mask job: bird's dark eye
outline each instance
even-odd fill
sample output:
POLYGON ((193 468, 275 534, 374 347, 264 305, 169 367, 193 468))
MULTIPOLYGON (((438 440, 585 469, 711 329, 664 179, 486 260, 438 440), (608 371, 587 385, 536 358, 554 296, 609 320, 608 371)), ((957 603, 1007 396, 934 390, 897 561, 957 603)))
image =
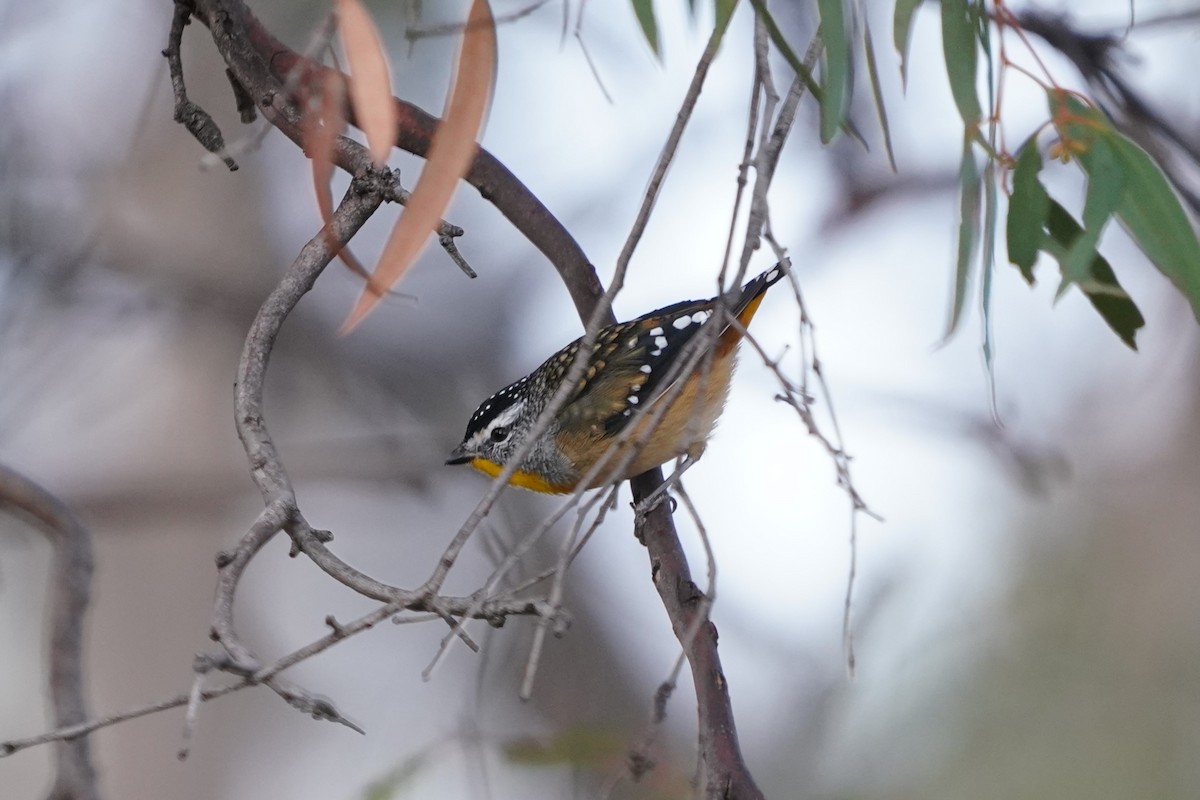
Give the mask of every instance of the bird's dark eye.
POLYGON ((493 428, 490 434, 491 441, 498 443, 503 442, 509 436, 509 428, 504 426, 498 426, 493 428))

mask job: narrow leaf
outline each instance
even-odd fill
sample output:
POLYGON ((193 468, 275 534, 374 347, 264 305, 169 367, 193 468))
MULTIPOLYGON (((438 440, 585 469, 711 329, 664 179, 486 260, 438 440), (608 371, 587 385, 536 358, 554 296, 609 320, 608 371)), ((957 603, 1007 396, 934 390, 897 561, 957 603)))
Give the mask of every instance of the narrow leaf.
POLYGON ((998 413, 996 409, 992 313, 992 286, 995 269, 995 246, 997 211, 997 169, 995 160, 988 159, 983 175, 983 186, 984 214, 982 248, 981 312, 983 341, 982 346, 985 368, 987 375, 993 415, 998 419, 998 413))
POLYGON ((977 9, 966 0, 941 0, 941 17, 944 60, 953 98, 966 127, 971 132, 977 130, 982 114, 977 92, 977 67, 978 55, 976 29, 977 9))
POLYGON ((1092 264, 1099 255, 1097 248, 1099 239, 1099 230, 1084 228, 1069 246, 1060 261, 1061 281, 1056 293, 1056 300, 1061 297, 1073 283, 1084 289, 1092 279, 1092 264))
POLYGON ((1118 209, 1122 204, 1126 182, 1123 163, 1117 156, 1110 142, 1104 138, 1098 138, 1092 142, 1087 154, 1088 162, 1088 183, 1083 214, 1083 223, 1086 230, 1099 230, 1118 209))
POLYGON ((557 734, 548 740, 525 738, 511 740, 502 743, 503 754, 513 763, 529 765, 543 765, 564 764, 580 766, 601 767, 620 761, 626 748, 625 739, 611 732, 584 727, 574 727, 557 734))
MULTIPOLYGON (((1136 350, 1136 332, 1146 324, 1140 310, 1119 283, 1108 261, 1093 249, 1094 256, 1089 266, 1089 277, 1078 285, 1095 309, 1114 332, 1132 349, 1136 350)), ((1044 240, 1044 250, 1063 264, 1069 252, 1085 234, 1084 228, 1056 201, 1048 198, 1048 212, 1045 223, 1047 236, 1044 240)))
MULTIPOLYGON (((451 199, 459 181, 472 164, 478 150, 477 140, 492 93, 496 64, 496 37, 494 20, 487 0, 473 0, 466 23, 454 81, 445 113, 433 137, 426 164, 407 204, 389 238, 375 273, 375 284, 390 288, 402 277, 424 247, 451 199)), ((379 292, 370 286, 371 291, 364 292, 341 329, 342 334, 351 331, 379 301, 379 292)))
POLYGON ((893 19, 893 42, 899 56, 902 85, 906 90, 907 80, 908 53, 911 44, 912 32, 912 24, 916 11, 924 0, 896 0, 893 19))
POLYGON ((978 244, 980 223, 980 176, 975 159, 971 136, 965 136, 959 177, 960 187, 960 217, 958 233, 954 291, 949 322, 942 341, 948 340, 955 331, 960 321, 970 283, 973 255, 978 244))
POLYGON ((1045 237, 1043 229, 1050 205, 1050 199, 1038 177, 1043 165, 1035 136, 1031 138, 1019 149, 1013 174, 1013 189, 1009 204, 1006 230, 1009 261, 1018 267, 1023 277, 1031 286, 1034 282, 1033 268, 1045 237))
POLYGON ((347 128, 343 113, 346 91, 345 82, 341 74, 335 71, 328 71, 325 78, 318 83, 319 101, 315 110, 310 109, 304 116, 302 126, 304 149, 310 157, 314 187, 318 208, 323 224, 327 244, 350 271, 361 277, 370 284, 372 277, 347 246, 338 249, 330 224, 333 216, 333 202, 331 184, 334 168, 333 156, 337 138, 347 128))
POLYGON ((819 103, 824 107, 824 91, 815 80, 811 72, 808 68, 796 54, 787 41, 767 8, 764 0, 750 0, 756 14, 763 22, 767 29, 769 38, 800 78, 808 90, 819 103))
POLYGON ((1083 232, 1070 247, 1061 264, 1063 281, 1059 289, 1060 296, 1069 283, 1086 284, 1092 277, 1092 264, 1098 256, 1097 248, 1103 229, 1121 203, 1125 181, 1121 166, 1108 142, 1103 138, 1097 138, 1090 143, 1088 154, 1091 166, 1088 170, 1088 183, 1083 214, 1083 232))
MULTIPOLYGON (((749 0, 755 11, 767 27, 769 37, 792 67, 806 88, 823 107, 825 102, 824 91, 816 82, 809 68, 800 60, 787 42, 765 5, 765 0, 749 0)), ((857 129, 852 120, 845 119, 842 124, 842 129, 853 139, 866 147, 865 140, 857 129)))
POLYGON ((738 0, 715 0, 715 20, 714 29, 724 31, 727 27, 730 19, 737 5, 738 0))
POLYGON ((310 159, 314 186, 318 207, 323 223, 328 226, 332 218, 333 208, 332 194, 330 185, 334 169, 333 154, 337 137, 345 130, 346 124, 342 111, 346 88, 340 73, 330 72, 327 77, 318 84, 319 95, 316 108, 308 110, 303 119, 303 136, 304 148, 310 159))
POLYGON ((660 34, 654 11, 653 0, 631 0, 633 10, 644 35, 655 55, 661 59, 661 41, 660 34))
POLYGON ((875 51, 870 28, 869 14, 864 14, 864 45, 869 78, 875 107, 879 118, 888 160, 894 173, 897 169, 889 123, 882 93, 877 66, 875 51))
POLYGON ((385 163, 396 141, 399 112, 392 93, 389 67, 380 37, 369 13, 359 0, 337 0, 339 30, 351 77, 350 96, 356 122, 363 132, 374 163, 379 167, 385 163))
POLYGON ((1051 90, 1049 94, 1051 113, 1068 152, 1076 153, 1078 161, 1089 177, 1089 185, 1098 178, 1104 180, 1104 170, 1113 170, 1113 162, 1123 179, 1121 198, 1116 210, 1120 222, 1150 261, 1181 291, 1191 304, 1195 316, 1200 320, 1200 245, 1191 220, 1162 170, 1142 148, 1116 130, 1102 113, 1073 96, 1051 90))
POLYGON ((820 105, 820 133, 823 144, 830 142, 845 121, 849 106, 851 80, 850 63, 850 51, 844 1, 840 0, 817 0, 820 17, 821 34, 824 45, 824 63, 825 93, 820 105))

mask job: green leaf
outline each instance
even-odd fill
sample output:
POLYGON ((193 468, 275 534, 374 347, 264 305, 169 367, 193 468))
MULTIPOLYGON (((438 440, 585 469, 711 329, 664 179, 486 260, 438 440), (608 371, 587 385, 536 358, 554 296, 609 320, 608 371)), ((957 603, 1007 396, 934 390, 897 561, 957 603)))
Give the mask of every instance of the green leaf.
POLYGON ((1035 136, 1031 138, 1019 149, 1013 174, 1013 189, 1009 204, 1006 231, 1007 250, 1010 262, 1017 266, 1028 284, 1034 285, 1033 268, 1045 237, 1044 226, 1050 205, 1050 199, 1038 177, 1043 165, 1035 136))
POLYGON ((1086 230, 1099 230, 1118 209, 1123 199, 1126 182, 1123 165, 1107 139, 1101 138, 1093 141, 1088 154, 1088 184, 1083 215, 1083 223, 1086 230))
POLYGON ((824 92, 813 77, 811 72, 796 54, 784 37, 781 31, 767 8, 764 0, 750 0, 757 15, 763 22, 773 43, 800 78, 808 90, 819 103, 824 107, 824 92))
POLYGON ((869 77, 874 104, 879 118, 886 152, 892 171, 897 173, 897 169, 888 119, 882 93, 868 14, 864 14, 864 46, 869 77))
MULTIPOLYGON (((1107 193, 1115 190, 1107 183, 1118 173, 1122 180, 1116 214, 1123 226, 1150 261, 1181 291, 1191 304, 1195 316, 1200 320, 1200 244, 1188 215, 1161 169, 1144 150, 1116 130, 1102 113, 1073 96, 1051 89, 1049 96, 1051 113, 1066 151, 1074 154, 1089 178, 1089 197, 1094 181, 1099 180, 1107 193)), ((1107 203, 1108 197, 1094 202, 1107 203)))
POLYGON ((661 40, 653 6, 653 0, 631 0, 632 7, 648 43, 657 57, 661 59, 661 40))
MULTIPOLYGON (((764 22, 771 40, 797 74, 803 84, 823 108, 825 104, 824 90, 817 84, 810 69, 801 61, 788 43, 766 7, 765 0, 750 0, 757 16, 764 22)), ((842 130, 866 148, 865 140, 857 129, 852 120, 844 119, 841 125, 842 130)))
POLYGON ((737 0, 715 0, 715 29, 724 31, 727 27, 730 19, 737 5, 737 0))
POLYGON ((1122 166, 1109 143, 1102 137, 1091 143, 1089 156, 1091 160, 1083 216, 1083 232, 1069 248, 1066 256, 1061 263, 1063 280, 1059 290, 1060 297, 1067 284, 1074 283, 1085 284, 1091 279, 1093 261, 1098 257, 1097 248, 1103 229, 1122 201, 1125 182, 1122 166))
POLYGON ((955 331, 960 321, 970 283, 973 255, 978 243, 980 228, 980 176, 974 153, 971 136, 965 136, 959 177, 960 187, 960 218, 958 234, 954 292, 949 322, 942 341, 948 340, 955 331))
POLYGON ((820 131, 822 143, 829 143, 845 121, 849 106, 851 79, 850 51, 843 0, 816 0, 820 16, 821 34, 824 45, 824 62, 825 94, 820 106, 820 131))
MULTIPOLYGON (((1132 349, 1137 350, 1135 338, 1137 331, 1144 326, 1145 321, 1139 309, 1119 283, 1108 261, 1094 250, 1094 246, 1089 249, 1092 257, 1088 267, 1087 279, 1075 282, 1096 310, 1113 331, 1132 349)), ((1046 237, 1043 241, 1043 250, 1057 259, 1065 274, 1065 262, 1069 255, 1086 236, 1086 231, 1057 201, 1047 198, 1048 207, 1045 223, 1046 237)))
POLYGON ((982 113, 977 93, 977 64, 978 58, 977 37, 978 9, 966 0, 941 0, 941 16, 944 60, 953 98, 966 127, 971 133, 978 129, 982 113))
POLYGON ((1097 249, 1100 231, 1083 228, 1069 246, 1060 261, 1061 281, 1056 293, 1056 300, 1061 297, 1072 284, 1076 284, 1083 288, 1090 283, 1092 276, 1092 264, 1099 255, 1097 249))
POLYGON ((548 740, 540 740, 525 738, 507 741, 503 745, 504 754, 513 763, 532 766, 567 765, 595 767, 619 761, 627 748, 627 740, 614 732, 585 726, 577 726, 558 733, 548 740))
POLYGON ((912 24, 916 11, 924 0, 896 0, 893 19, 893 42, 900 59, 900 69, 902 81, 902 85, 906 90, 907 82, 907 76, 908 54, 911 43, 912 31, 912 24))
POLYGON ((992 297, 992 283, 995 270, 995 246, 997 211, 997 169, 995 160, 988 159, 983 176, 984 215, 982 247, 983 262, 982 266, 981 309, 983 341, 982 349, 989 388, 993 414, 998 417, 995 406, 995 384, 991 305, 992 297))

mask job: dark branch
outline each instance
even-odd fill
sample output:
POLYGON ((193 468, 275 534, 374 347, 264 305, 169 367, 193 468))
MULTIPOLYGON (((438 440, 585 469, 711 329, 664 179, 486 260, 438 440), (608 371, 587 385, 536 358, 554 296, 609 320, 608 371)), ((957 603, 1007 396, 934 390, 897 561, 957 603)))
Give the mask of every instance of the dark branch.
MULTIPOLYGON (((636 514, 635 536, 648 550, 652 579, 691 668, 698 706, 700 752, 706 772, 707 798, 735 798, 751 800, 763 797, 742 757, 727 683, 718 654, 716 626, 708 620, 709 601, 691 579, 690 567, 674 525, 669 505, 661 502, 645 514, 636 514)), ((724 29, 715 29, 696 69, 675 124, 667 140, 638 217, 618 261, 616 284, 621 280, 657 198, 658 190, 700 93, 707 72, 717 52, 724 29)), ((660 489, 663 482, 662 469, 654 469, 631 480, 635 508, 660 489)))
MULTIPOLYGON (((197 141, 209 151, 220 157, 230 171, 237 171, 238 165, 225 151, 225 143, 219 127, 207 112, 188 98, 184 83, 181 52, 182 29, 189 23, 191 14, 189 7, 184 2, 176 2, 167 48, 161 52, 167 58, 174 96, 174 120, 184 125, 197 141)), ((238 106, 244 122, 247 116, 242 105, 242 96, 238 95, 238 106)), ((237 84, 234 80, 235 95, 237 84)))

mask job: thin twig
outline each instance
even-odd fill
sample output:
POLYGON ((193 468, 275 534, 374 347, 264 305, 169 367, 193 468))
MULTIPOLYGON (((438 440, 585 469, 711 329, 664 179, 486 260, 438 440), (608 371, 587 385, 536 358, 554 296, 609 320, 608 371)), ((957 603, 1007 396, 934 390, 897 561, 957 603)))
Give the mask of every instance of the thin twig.
MULTIPOLYGON (((666 717, 666 707, 677 686, 679 676, 686 661, 686 652, 702 625, 708 622, 710 610, 716 599, 716 561, 706 529, 683 484, 679 481, 674 488, 695 524, 706 554, 707 568, 707 586, 701 606, 693 620, 685 641, 681 645, 681 651, 666 679, 659 686, 655 693, 651 717, 639 739, 639 744, 629 750, 626 760, 628 773, 634 782, 638 781, 655 765, 648 752, 659 734, 666 717)), ((601 796, 607 798, 620 780, 622 773, 617 772, 607 781, 601 796)))
MULTIPOLYGON (((464 34, 473 26, 468 22, 452 22, 425 26, 411 24, 406 26, 405 38, 411 42, 426 38, 432 38, 464 34)), ((515 22, 535 12, 550 1, 548 0, 537 0, 527 6, 508 13, 495 15, 491 23, 498 26, 515 22)))
MULTIPOLYGON (((707 771, 707 792, 711 797, 758 798, 763 797, 742 757, 730 700, 717 649, 715 628, 710 624, 693 627, 703 607, 702 596, 691 580, 690 568, 671 519, 667 504, 660 504, 636 519, 636 534, 647 548, 655 586, 671 621, 673 630, 688 657, 696 692, 700 725, 700 752, 707 771)), ((657 193, 684 128, 693 110, 705 78, 725 31, 717 27, 713 33, 697 67, 674 126, 650 182, 641 210, 619 259, 614 285, 621 280, 657 197, 657 193)), ((654 470, 632 481, 635 504, 657 491, 662 482, 661 470, 654 470)))
MULTIPOLYGON (((349 623, 337 625, 331 633, 285 656, 232 684, 199 692, 200 702, 207 702, 237 691, 273 680, 283 671, 326 650, 338 642, 372 628, 399 610, 395 605, 385 605, 349 623)), ((0 758, 27 748, 55 741, 86 741, 86 735, 96 730, 140 717, 187 705, 192 697, 189 692, 92 720, 58 728, 33 737, 11 740, 0 743, 0 758)), ((408 619, 403 621, 427 621, 437 618, 431 614, 424 617, 408 619)), ((311 705, 319 711, 321 701, 316 699, 311 705)), ((358 727, 346 722, 350 727, 361 732, 358 727)))
MULTIPOLYGON (((547 600, 555 609, 561 605, 567 571, 577 550, 577 542, 587 539, 602 524, 608 510, 614 507, 619 485, 614 485, 606 492, 598 492, 578 510, 570 535, 564 538, 560 547, 560 554, 547 600), (587 530, 581 538, 580 531, 589 510, 602 498, 599 509, 587 530)), ((531 699, 533 685, 546 635, 551 624, 549 618, 540 618, 537 623, 519 694, 522 700, 531 699)))

